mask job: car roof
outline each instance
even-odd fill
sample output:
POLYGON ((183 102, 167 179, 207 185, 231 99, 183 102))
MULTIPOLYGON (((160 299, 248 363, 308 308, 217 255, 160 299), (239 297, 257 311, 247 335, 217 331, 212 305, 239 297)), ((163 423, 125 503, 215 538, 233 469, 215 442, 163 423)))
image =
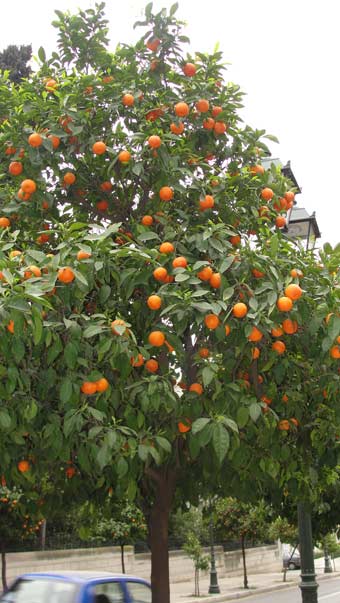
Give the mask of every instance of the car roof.
POLYGON ((117 573, 114 574, 110 572, 99 571, 73 570, 75 571, 54 570, 56 571, 42 572, 26 573, 19 576, 20 579, 39 578, 56 578, 78 583, 85 583, 93 582, 104 579, 117 580, 131 580, 149 584, 149 582, 142 578, 132 575, 117 573))

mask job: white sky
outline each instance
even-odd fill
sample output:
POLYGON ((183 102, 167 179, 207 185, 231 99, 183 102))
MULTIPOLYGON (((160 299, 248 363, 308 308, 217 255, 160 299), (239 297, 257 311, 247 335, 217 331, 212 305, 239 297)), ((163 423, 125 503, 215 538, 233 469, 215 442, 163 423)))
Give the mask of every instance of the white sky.
MULTIPOLYGON (((211 52, 218 41, 226 62, 231 63, 225 78, 240 85, 246 93, 243 119, 251 126, 264 129, 278 137, 280 144, 270 144, 274 158, 279 156, 284 164, 290 159, 292 170, 303 192, 297 198, 299 206, 305 207, 309 213, 315 212, 322 235, 321 243, 328 241, 334 245, 340 241, 340 212, 338 178, 340 162, 339 158, 340 136, 340 93, 339 70, 340 48, 340 0, 256 0, 215 0, 211 3, 191 0, 179 0, 178 18, 188 23, 184 33, 191 39, 190 51, 211 52)), ((0 26, 0 50, 10 44, 32 44, 35 53, 41 44, 48 53, 56 49, 56 31, 50 24, 54 17, 54 9, 62 10, 94 7, 95 0, 16 0, 15 5, 2 3, 0 26)), ((147 0, 107 0, 106 14, 110 21, 110 36, 112 50, 119 41, 130 43, 143 33, 142 29, 133 30, 133 22, 141 17, 147 0)), ((154 9, 171 6, 174 2, 167 0, 154 0, 154 9)))

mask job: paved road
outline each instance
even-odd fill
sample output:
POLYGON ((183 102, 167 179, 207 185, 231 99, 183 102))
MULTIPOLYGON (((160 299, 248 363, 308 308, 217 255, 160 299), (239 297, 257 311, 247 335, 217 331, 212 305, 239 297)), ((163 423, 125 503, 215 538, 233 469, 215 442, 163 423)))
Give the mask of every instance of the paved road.
MULTIPOLYGON (((301 603, 301 592, 298 586, 294 585, 293 587, 279 591, 268 593, 249 595, 249 597, 244 598, 245 603, 301 603)), ((318 603, 340 603, 340 577, 337 578, 320 581, 318 591, 318 603)), ((240 603, 240 599, 233 599, 233 601, 240 603)), ((229 603, 233 603, 230 600, 229 603)))

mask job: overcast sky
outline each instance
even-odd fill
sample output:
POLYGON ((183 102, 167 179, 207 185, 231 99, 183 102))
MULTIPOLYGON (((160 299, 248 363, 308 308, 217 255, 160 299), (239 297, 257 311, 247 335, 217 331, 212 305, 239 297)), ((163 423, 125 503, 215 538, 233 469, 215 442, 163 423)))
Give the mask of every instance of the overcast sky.
MULTIPOLYGON (((309 213, 315 212, 322 235, 321 243, 328 241, 334 245, 340 241, 339 227, 340 219, 339 187, 340 105, 339 61, 340 57, 340 0, 286 0, 282 2, 274 0, 215 0, 211 3, 191 0, 179 0, 178 18, 187 22, 185 33, 191 40, 190 51, 211 52, 218 41, 229 66, 225 79, 236 82, 247 94, 242 116, 248 124, 278 136, 280 145, 270 144, 274 158, 279 156, 284 164, 290 159, 292 169, 303 193, 297 197, 299 206, 305 207, 309 213)), ((16 0, 15 5, 5 1, 1 7, 0 34, 0 49, 10 44, 32 44, 35 53, 41 44, 49 54, 56 46, 56 31, 50 24, 54 17, 54 9, 60 10, 95 7, 95 0, 16 0)), ((143 0, 127 0, 120 2, 108 0, 106 14, 110 21, 110 36, 112 50, 119 41, 133 42, 142 30, 133 31, 133 22, 141 16, 147 2, 143 0)), ((174 2, 168 0, 154 0, 154 8, 170 7, 174 2)))

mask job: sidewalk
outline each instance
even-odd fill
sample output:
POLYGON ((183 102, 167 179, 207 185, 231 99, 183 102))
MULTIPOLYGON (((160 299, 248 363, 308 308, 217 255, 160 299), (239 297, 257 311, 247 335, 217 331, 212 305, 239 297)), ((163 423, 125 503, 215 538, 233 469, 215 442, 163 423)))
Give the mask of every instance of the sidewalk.
MULTIPOLYGON (((272 591, 296 587, 301 582, 300 570, 288 571, 286 577, 286 582, 283 582, 283 573, 279 572, 248 574, 248 589, 243 589, 243 575, 218 578, 218 584, 220 588, 220 594, 208 594, 209 585, 210 581, 209 576, 200 578, 200 598, 194 596, 194 575, 190 581, 173 583, 171 585, 171 603, 195 603, 196 600, 202 603, 218 603, 235 599, 244 598, 254 594, 259 594, 272 591)), ((317 583, 322 580, 335 578, 340 576, 340 570, 327 574, 323 574, 324 560, 322 559, 315 560, 317 579, 317 583)))

